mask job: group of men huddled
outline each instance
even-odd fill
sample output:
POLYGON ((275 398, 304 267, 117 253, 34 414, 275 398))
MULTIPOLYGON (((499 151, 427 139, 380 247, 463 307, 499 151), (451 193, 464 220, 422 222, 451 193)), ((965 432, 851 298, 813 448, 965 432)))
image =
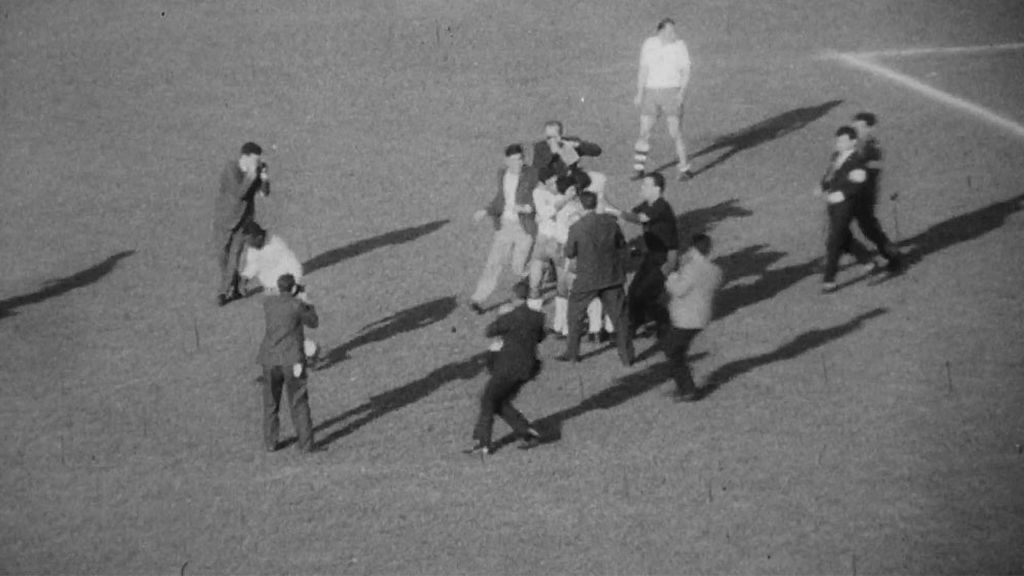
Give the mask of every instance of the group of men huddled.
MULTIPOLYGON (((592 343, 614 339, 622 366, 630 367, 634 360, 633 339, 650 326, 671 367, 677 401, 698 401, 702 392, 695 384, 686 358, 692 341, 713 318, 713 299, 723 280, 722 270, 711 260, 711 239, 705 234, 692 235, 687 252, 681 253, 677 217, 664 195, 666 180, 660 172, 646 170, 650 131, 659 116, 664 116, 678 156, 679 179, 685 181, 696 175, 687 159, 679 127, 690 68, 689 54, 671 19, 663 19, 642 47, 636 103, 640 110, 640 136, 635 147, 634 180, 639 180, 641 202, 627 212, 613 205, 605 195, 607 176, 581 166, 581 158, 601 156, 601 146, 565 134, 561 121, 545 122, 543 139, 534 144, 529 165, 520 144, 507 145, 494 199, 473 215, 478 222, 489 215, 495 227, 493 242, 469 305, 478 314, 486 314, 485 302, 495 290, 506 260, 518 278, 510 301, 484 332, 491 338, 490 379, 484 389, 470 454, 491 454, 494 417, 501 416, 512 428, 523 449, 539 445, 542 436, 511 403, 521 388, 539 372, 537 346, 549 333, 567 342, 559 361, 578 363, 584 322, 592 343), (642 226, 642 259, 628 283, 626 265, 631 256, 619 220, 642 226), (546 278, 553 274, 555 287, 552 326, 546 327, 543 292, 546 278)), ((279 410, 283 388, 288 391, 289 407, 301 452, 314 451, 307 385, 307 368, 316 366, 316 345, 305 337, 304 327, 316 328, 319 320, 302 284, 302 265, 280 237, 267 233, 255 220, 255 197, 271 194, 268 170, 259 145, 249 141, 222 172, 215 216, 217 255, 221 271, 218 306, 263 291, 266 329, 256 362, 262 366, 264 447, 269 451, 278 450, 279 410)), ((851 253, 869 274, 877 271, 871 252, 851 235, 850 226, 854 221, 887 261, 890 275, 903 271, 903 259, 875 218, 881 150, 871 132, 877 117, 864 111, 836 132, 835 152, 815 194, 826 198, 828 223, 823 292, 835 292, 840 256, 851 253)))

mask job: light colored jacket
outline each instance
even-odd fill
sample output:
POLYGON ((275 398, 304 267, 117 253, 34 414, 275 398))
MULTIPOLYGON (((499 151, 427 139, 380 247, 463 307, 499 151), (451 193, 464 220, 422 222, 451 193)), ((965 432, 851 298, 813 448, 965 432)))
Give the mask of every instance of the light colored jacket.
POLYGON ((679 270, 670 274, 666 281, 666 291, 670 295, 669 310, 671 321, 674 327, 685 329, 703 329, 713 318, 714 297, 722 282, 723 275, 721 269, 697 250, 692 249, 687 254, 688 260, 679 270))
POLYGON ((256 278, 268 294, 274 294, 278 293, 277 284, 278 278, 285 274, 291 274, 297 284, 301 284, 303 277, 302 265, 294 253, 279 236, 270 235, 263 247, 259 249, 247 247, 244 257, 245 264, 240 275, 246 278, 256 278))

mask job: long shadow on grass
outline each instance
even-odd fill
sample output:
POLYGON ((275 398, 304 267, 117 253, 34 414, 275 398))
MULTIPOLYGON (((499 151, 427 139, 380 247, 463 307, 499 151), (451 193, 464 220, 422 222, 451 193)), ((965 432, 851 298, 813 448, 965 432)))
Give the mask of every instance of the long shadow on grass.
POLYGON ((722 386, 738 377, 764 365, 786 360, 791 360, 811 350, 843 337, 861 328, 864 323, 888 312, 887 308, 875 308, 856 317, 845 323, 825 329, 814 329, 801 334, 770 352, 730 362, 721 366, 708 375, 705 385, 701 389, 701 398, 705 397, 715 392, 722 386))
POLYGON ((316 271, 336 264, 344 260, 352 258, 382 247, 410 242, 439 229, 448 223, 449 219, 443 219, 417 226, 404 228, 362 240, 324 252, 303 263, 304 274, 308 275, 316 271))
POLYGON ((432 300, 412 307, 362 327, 360 334, 351 340, 334 348, 325 354, 320 369, 324 370, 347 358, 349 352, 363 345, 386 340, 403 333, 419 329, 428 326, 444 319, 457 307, 456 299, 453 295, 432 300))
POLYGON ((13 310, 20 307, 38 303, 64 294, 72 290, 97 282, 111 272, 121 260, 134 254, 136 250, 127 250, 115 254, 95 265, 69 276, 46 282, 38 291, 0 301, 0 319, 14 314, 13 310))
MULTIPOLYGON (((810 350, 843 337, 861 328, 864 322, 887 313, 887 309, 877 308, 858 316, 843 324, 829 328, 812 330, 799 335, 771 352, 731 362, 718 368, 709 375, 700 393, 701 398, 708 396, 730 381, 761 366, 780 361, 793 359, 810 350)), ((534 423, 550 442, 560 438, 562 423, 595 410, 609 409, 622 404, 655 388, 672 379, 672 371, 668 362, 661 362, 643 370, 617 379, 615 384, 587 398, 577 405, 542 418, 534 423)), ((703 358, 707 353, 700 353, 689 357, 690 362, 703 358)))
MULTIPOLYGON (((561 428, 564 422, 593 411, 610 409, 620 405, 657 387, 671 378, 667 363, 660 363, 646 368, 641 371, 616 379, 615 384, 586 398, 579 404, 544 417, 532 423, 542 434, 546 441, 555 441, 561 437, 561 428)), ((699 360, 707 356, 706 351, 688 356, 691 362, 699 360)))
POLYGON ((956 216, 933 225, 915 236, 902 240, 899 244, 904 251, 906 260, 911 264, 919 261, 927 256, 957 244, 976 239, 1002 226, 1011 215, 1024 210, 1024 193, 1012 198, 992 204, 970 212, 956 216))
MULTIPOLYGON (((677 215, 678 231, 681 236, 681 251, 685 252, 689 245, 690 238, 696 234, 707 234, 719 223, 731 218, 747 217, 753 215, 752 211, 739 205, 739 199, 725 200, 711 206, 687 211, 677 215)), ((644 241, 642 236, 638 236, 629 241, 629 252, 630 256, 627 262, 627 271, 634 272, 639 268, 644 241)))
MULTIPOLYGON (((833 100, 818 105, 794 109, 766 119, 737 131, 718 137, 713 142, 690 155, 690 160, 725 150, 710 162, 699 166, 692 171, 695 175, 706 172, 723 163, 742 151, 751 149, 799 130, 829 113, 832 109, 841 104, 843 100, 833 100)), ((654 171, 660 171, 677 164, 678 160, 659 167, 654 171)))
POLYGON ((767 245, 759 244, 749 246, 730 254, 719 257, 715 260, 723 270, 723 276, 730 285, 720 291, 716 298, 715 315, 716 319, 721 319, 744 307, 772 298, 819 270, 819 257, 805 262, 773 269, 769 268, 785 256, 784 252, 769 249, 767 245), (757 276, 755 281, 748 283, 738 282, 749 276, 757 276))
POLYGON ((429 396, 447 383, 457 380, 466 380, 474 378, 485 370, 487 353, 483 351, 464 360, 448 364, 433 371, 424 377, 374 396, 370 397, 368 401, 352 409, 337 415, 315 426, 315 432, 327 434, 316 443, 318 447, 324 447, 354 432, 380 418, 429 396))

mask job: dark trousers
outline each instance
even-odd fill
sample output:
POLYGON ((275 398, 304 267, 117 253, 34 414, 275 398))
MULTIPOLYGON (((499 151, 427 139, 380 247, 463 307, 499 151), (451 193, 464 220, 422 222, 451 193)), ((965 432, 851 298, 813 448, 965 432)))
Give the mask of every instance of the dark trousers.
POLYGON ((899 259, 899 254, 895 246, 889 239, 882 229, 880 224, 875 214, 875 210, 877 202, 877 190, 865 190, 853 199, 853 219, 865 237, 875 245, 880 254, 891 263, 899 259))
POLYGON ((576 361, 579 357, 579 350, 583 321, 587 313, 587 307, 594 298, 601 298, 604 313, 611 319, 615 330, 618 352, 620 359, 624 365, 628 366, 632 364, 634 356, 631 330, 629 328, 625 307, 625 295, 622 285, 618 285, 596 290, 581 291, 573 289, 570 293, 567 311, 569 330, 566 355, 576 361))
POLYGON ((871 255, 867 248, 854 237, 850 229, 850 225, 853 218, 854 204, 850 199, 836 204, 829 204, 827 211, 829 225, 826 243, 826 258, 824 278, 824 282, 834 282, 838 271, 840 257, 844 253, 849 253, 855 256, 859 262, 866 263, 870 260, 871 255))
POLYGON ((650 319, 657 323, 659 330, 668 322, 667 311, 663 302, 666 278, 661 269, 667 259, 667 254, 662 252, 648 252, 644 256, 638 269, 629 287, 627 299, 629 327, 632 331, 636 331, 650 319))
POLYGON ((511 403, 527 380, 492 375, 485 387, 481 397, 479 416, 472 436, 479 444, 490 445, 492 437, 494 418, 497 413, 512 429, 517 436, 525 437, 529 430, 529 421, 511 403))
POLYGON ((218 261, 220 273, 219 293, 229 295, 238 288, 239 276, 242 256, 244 252, 246 238, 241 229, 237 229, 223 239, 223 243, 219 246, 218 261))
POLYGON ((688 329, 669 326, 662 331, 660 344, 670 364, 672 377, 680 394, 691 394, 697 392, 688 361, 689 349, 695 337, 700 333, 700 329, 688 329))
POLYGON ((276 450, 279 433, 279 409, 283 389, 287 389, 290 416, 298 439, 298 448, 302 451, 311 451, 313 447, 312 427, 306 377, 295 378, 293 374, 291 364, 287 366, 263 366, 263 423, 264 447, 268 450, 276 450))

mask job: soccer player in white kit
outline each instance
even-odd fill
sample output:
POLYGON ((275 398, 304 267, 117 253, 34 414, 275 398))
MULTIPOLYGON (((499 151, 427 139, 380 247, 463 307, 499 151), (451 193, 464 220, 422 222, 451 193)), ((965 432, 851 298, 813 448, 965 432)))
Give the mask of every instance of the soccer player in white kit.
POLYGON ((680 128, 685 92, 690 78, 691 62, 686 44, 676 34, 674 21, 668 17, 658 22, 656 35, 647 38, 642 46, 637 83, 637 93, 633 103, 640 108, 640 134, 635 146, 634 165, 634 178, 639 179, 645 173, 647 159, 650 149, 650 134, 659 114, 665 115, 667 129, 675 144, 677 154, 680 179, 686 179, 692 176, 680 128))

